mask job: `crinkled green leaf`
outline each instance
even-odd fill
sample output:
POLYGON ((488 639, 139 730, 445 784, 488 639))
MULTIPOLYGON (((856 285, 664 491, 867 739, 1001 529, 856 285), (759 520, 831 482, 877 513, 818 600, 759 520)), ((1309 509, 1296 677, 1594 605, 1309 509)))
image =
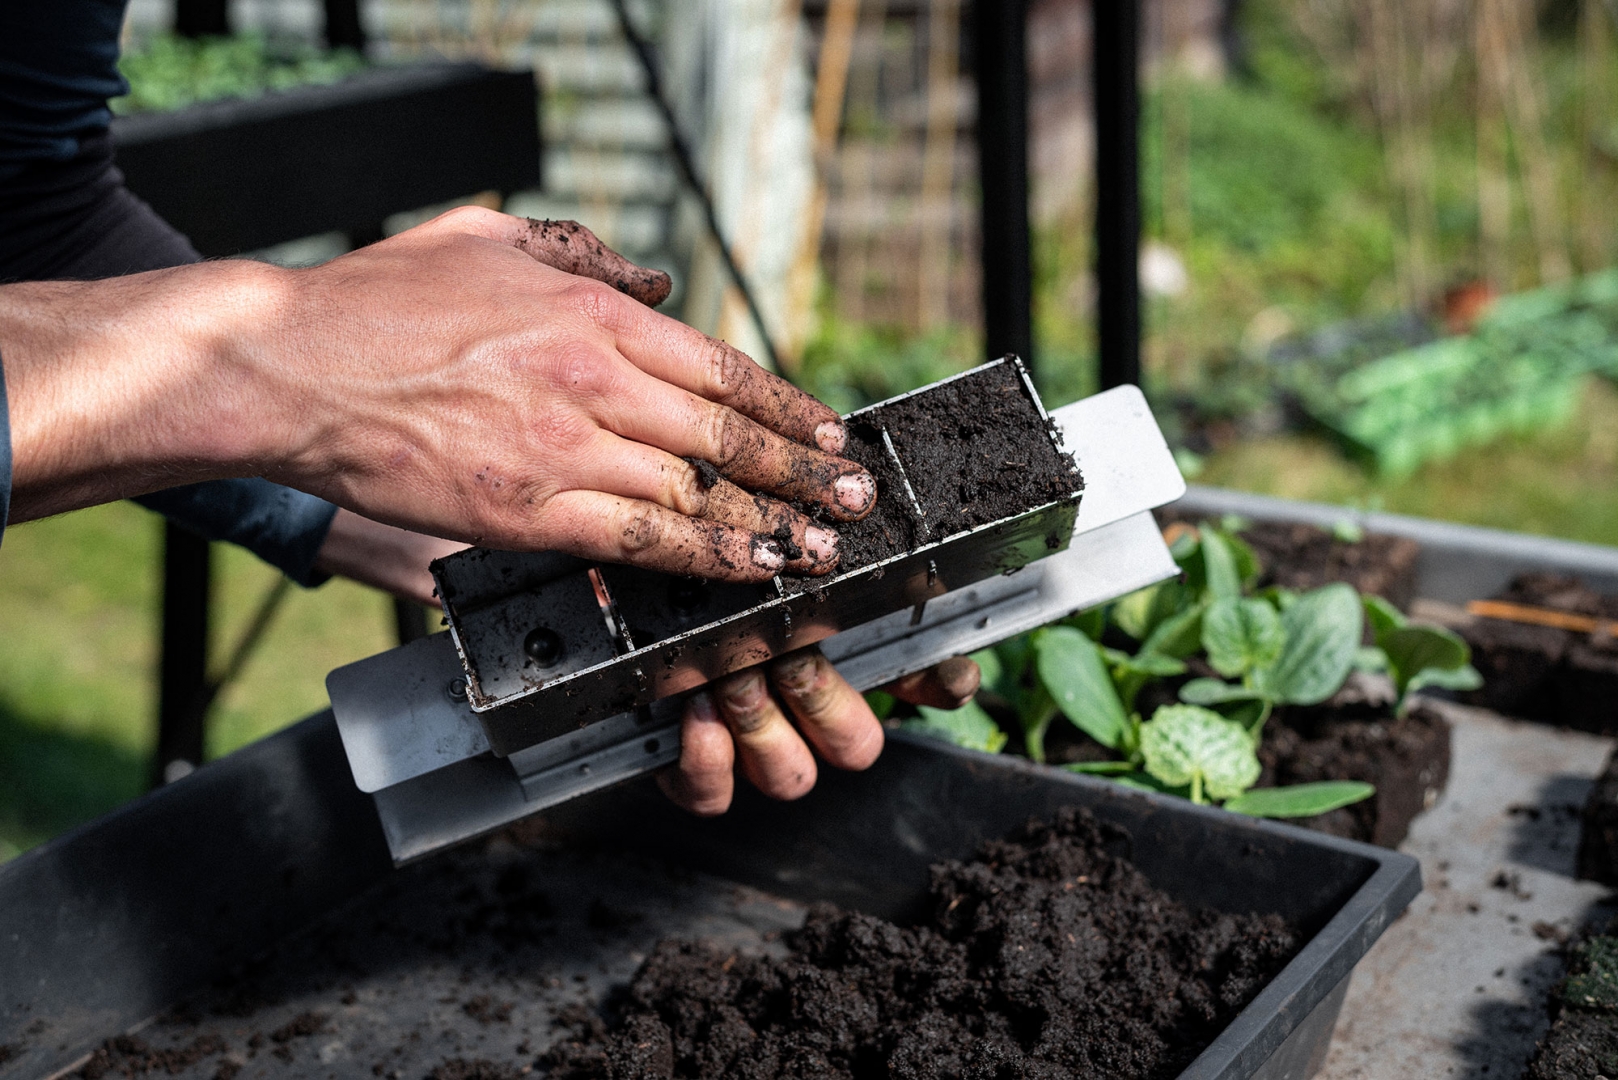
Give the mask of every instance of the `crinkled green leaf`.
POLYGON ((1361 801, 1374 795, 1374 785, 1357 781, 1326 781, 1271 788, 1263 788, 1250 790, 1224 803, 1224 809, 1257 817, 1287 818, 1312 816, 1361 801))
POLYGON ((1135 771, 1113 777, 1114 782, 1122 786, 1138 790, 1174 795, 1184 798, 1190 798, 1189 785, 1169 786, 1144 771, 1135 771))
POLYGON ((1080 729, 1103 745, 1115 749, 1123 748, 1129 728, 1128 716, 1097 646, 1086 636, 1074 628, 1057 626, 1047 629, 1036 637, 1037 673, 1059 709, 1080 729))
POLYGON ((1457 671, 1470 663, 1470 650, 1463 638, 1447 628, 1421 625, 1406 625, 1379 636, 1379 644, 1388 658, 1390 675, 1401 698, 1411 689, 1413 684, 1427 672, 1457 671))
POLYGON ((957 709, 949 710, 918 706, 918 718, 908 719, 901 724, 901 729, 945 740, 967 749, 998 753, 1005 745, 1007 738, 984 709, 973 701, 957 709))
POLYGON ((1202 619, 1202 643, 1207 652, 1210 665, 1222 675, 1232 678, 1240 677, 1251 671, 1272 665, 1279 659, 1285 640, 1280 616, 1272 606, 1262 600, 1221 598, 1210 604, 1202 619))
POLYGON ((1190 785, 1195 802, 1200 794, 1219 800, 1233 798, 1257 781, 1261 770, 1252 739, 1241 726, 1207 709, 1191 705, 1161 706, 1141 729, 1141 750, 1148 773, 1169 786, 1190 785))
POLYGON ((1287 642, 1274 666, 1256 672, 1254 682, 1277 702, 1293 704, 1316 704, 1328 698, 1341 686, 1352 669, 1361 639, 1363 619, 1359 597, 1350 585, 1335 583, 1304 593, 1280 615, 1287 642))

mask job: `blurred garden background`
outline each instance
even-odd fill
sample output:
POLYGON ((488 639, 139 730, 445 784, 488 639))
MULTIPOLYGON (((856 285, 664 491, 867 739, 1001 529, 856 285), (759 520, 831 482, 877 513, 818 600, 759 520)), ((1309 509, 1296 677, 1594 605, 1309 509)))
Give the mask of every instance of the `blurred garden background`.
MULTIPOLYGON (((1618 0, 1150 0, 1142 67, 1146 390, 1189 478, 1197 482, 1613 544, 1618 535, 1618 275, 1618 99, 1618 0)), ((634 4, 738 258, 755 286, 783 372, 845 411, 980 362, 978 235, 970 28, 960 0, 670 0, 634 4)), ((167 0, 133 0, 126 36, 127 114, 341 79, 368 65, 462 56, 536 70, 543 91, 544 189, 509 198, 511 212, 582 220, 625 253, 676 275, 671 314, 761 354, 759 337, 667 155, 668 137, 606 0, 373 0, 362 7, 371 41, 366 54, 322 50, 315 0, 237 0, 232 38, 177 39, 167 0)), ((128 503, 10 528, 0 549, 0 596, 11 628, 0 647, 0 860, 144 791, 154 737, 159 519, 128 503)), ((1088 0, 1033 0, 1029 12, 1037 376, 1052 405, 1092 392, 1095 382, 1088 0)), ((209 717, 208 753, 223 754, 324 706, 326 672, 395 643, 389 599, 343 581, 293 594, 209 717)), ((238 638, 277 574, 241 551, 215 550, 215 654, 238 638)), ((346 247, 335 234, 255 255, 293 265, 328 259, 346 247)))

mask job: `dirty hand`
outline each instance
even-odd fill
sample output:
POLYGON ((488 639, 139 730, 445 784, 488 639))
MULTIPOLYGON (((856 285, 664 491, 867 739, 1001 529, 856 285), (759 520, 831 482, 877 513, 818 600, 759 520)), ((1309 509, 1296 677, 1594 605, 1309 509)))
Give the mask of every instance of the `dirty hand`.
MULTIPOLYGON (((816 647, 808 647, 720 679, 690 698, 682 719, 680 760, 657 776, 661 787, 676 804, 703 816, 722 814, 731 804, 737 759, 745 777, 765 794, 777 799, 794 800, 809 792, 817 779, 817 762, 809 746, 834 767, 853 770, 868 768, 881 753, 884 731, 861 694, 852 688, 816 647)), ((976 692, 981 675, 975 662, 965 657, 957 657, 882 688, 901 700, 943 708, 959 708, 976 692)))
POLYGON ((257 474, 322 496, 365 517, 432 535, 514 550, 551 550, 717 579, 764 580, 782 569, 821 574, 836 565, 836 535, 786 504, 819 507, 830 521, 859 519, 875 505, 875 482, 859 465, 838 457, 846 436, 835 413, 730 348, 644 306, 667 280, 621 261, 581 229, 567 230, 469 206, 313 269, 287 270, 239 259, 99 281, 0 286, 0 349, 11 406, 14 522, 197 480, 257 474), (613 273, 611 285, 557 267, 613 273))

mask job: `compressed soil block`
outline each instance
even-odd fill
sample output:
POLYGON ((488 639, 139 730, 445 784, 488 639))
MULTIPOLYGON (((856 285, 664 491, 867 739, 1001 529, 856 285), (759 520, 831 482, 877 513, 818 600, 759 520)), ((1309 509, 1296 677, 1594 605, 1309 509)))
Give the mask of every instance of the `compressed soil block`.
POLYGON ((1072 455, 1057 451, 1055 425, 1041 414, 1014 364, 1005 363, 966 375, 899 400, 860 411, 848 417, 849 440, 843 455, 868 468, 878 483, 876 510, 859 522, 834 524, 840 538, 839 575, 937 540, 1053 502, 1071 499, 1083 486, 1072 455), (881 434, 885 428, 904 469, 902 475, 888 454, 881 434), (907 479, 922 513, 918 515, 904 487, 907 479))
MULTIPOLYGON (((1237 534, 1252 547, 1263 569, 1260 586, 1275 585, 1301 592, 1334 582, 1346 582, 1362 593, 1377 595, 1407 611, 1415 596, 1420 545, 1410 538, 1368 533, 1355 542, 1343 541, 1327 530, 1306 523, 1265 521, 1248 524, 1237 534)), ((1178 521, 1193 525, 1207 519, 1161 510, 1156 512, 1161 526, 1178 521)))
MULTIPOLYGON (((1485 680, 1482 689, 1463 695, 1461 699, 1509 715, 1604 734, 1618 734, 1618 635, 1586 633, 1492 618, 1457 616, 1450 624, 1467 639, 1473 653, 1472 662, 1485 680)), ((1506 590, 1492 599, 1603 619, 1618 619, 1618 596, 1597 593, 1575 578, 1543 574, 1518 576, 1506 590)))
POLYGON ((1586 940, 1571 950, 1568 976, 1554 989, 1551 1000, 1552 1026, 1539 1045, 1527 1069, 1526 1080, 1600 1080, 1618 1076, 1618 936, 1597 936, 1586 940))
POLYGON ((1264 769, 1257 786, 1263 787, 1331 780, 1360 780, 1376 786, 1374 797, 1318 816, 1296 820, 1298 824, 1331 834, 1395 849, 1404 839, 1415 816, 1432 806, 1447 785, 1451 754, 1450 725, 1437 711, 1417 701, 1404 717, 1396 717, 1388 704, 1368 700, 1341 700, 1317 706, 1292 706, 1278 709, 1267 725, 1258 754, 1264 769))
POLYGON ((1581 812, 1581 829, 1576 872, 1580 878, 1618 886, 1618 751, 1609 757, 1603 772, 1594 783, 1581 812))
POLYGON ((932 868, 931 914, 921 925, 903 926, 826 905, 815 906, 802 929, 788 936, 786 956, 751 956, 693 941, 662 941, 636 974, 611 1023, 589 1013, 573 1014, 574 1036, 539 1059, 557 1078, 657 1077, 661 1078, 888 1077, 921 1080, 943 1077, 1166 1078, 1179 1074, 1294 953, 1301 937, 1277 916, 1242 916, 1192 911, 1153 887, 1121 853, 1130 843, 1127 832, 1098 823, 1088 812, 1068 807, 1053 824, 1032 823, 1007 841, 990 843, 970 862, 946 862, 932 868))

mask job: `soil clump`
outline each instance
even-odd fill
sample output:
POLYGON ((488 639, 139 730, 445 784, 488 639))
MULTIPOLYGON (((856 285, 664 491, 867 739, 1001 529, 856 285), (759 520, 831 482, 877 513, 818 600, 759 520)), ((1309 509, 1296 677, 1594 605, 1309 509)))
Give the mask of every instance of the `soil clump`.
POLYGON ((1269 787, 1330 780, 1360 780, 1376 786, 1374 797, 1314 817, 1295 819, 1294 823, 1335 835, 1394 849, 1404 839, 1414 818, 1434 803, 1447 784, 1451 755, 1450 725, 1436 710, 1418 700, 1403 716, 1396 716, 1389 705, 1367 700, 1338 700, 1318 706, 1280 708, 1267 723, 1258 753, 1263 769, 1257 787, 1269 787))
POLYGON ((610 1031, 595 1017, 573 1016, 574 1036, 541 1058, 553 1078, 694 1077, 1097 1078, 1168 1078, 1183 1070, 1295 952, 1302 938, 1279 917, 1194 911, 1153 887, 1125 856, 1131 838, 1081 809, 1065 807, 1052 824, 1031 823, 1010 839, 985 845, 975 860, 934 866, 928 920, 909 927, 825 905, 814 908, 783 958, 722 952, 700 942, 665 940, 656 947, 632 981, 610 1031))
MULTIPOLYGON (((1492 618, 1472 617, 1454 626, 1473 648, 1473 663, 1485 680, 1482 689, 1463 695, 1463 700, 1510 715, 1605 734, 1618 734, 1618 657, 1618 635, 1576 631, 1492 618)), ((1545 574, 1524 574, 1493 599, 1560 612, 1618 621, 1618 596, 1596 592, 1576 578, 1545 574)))

